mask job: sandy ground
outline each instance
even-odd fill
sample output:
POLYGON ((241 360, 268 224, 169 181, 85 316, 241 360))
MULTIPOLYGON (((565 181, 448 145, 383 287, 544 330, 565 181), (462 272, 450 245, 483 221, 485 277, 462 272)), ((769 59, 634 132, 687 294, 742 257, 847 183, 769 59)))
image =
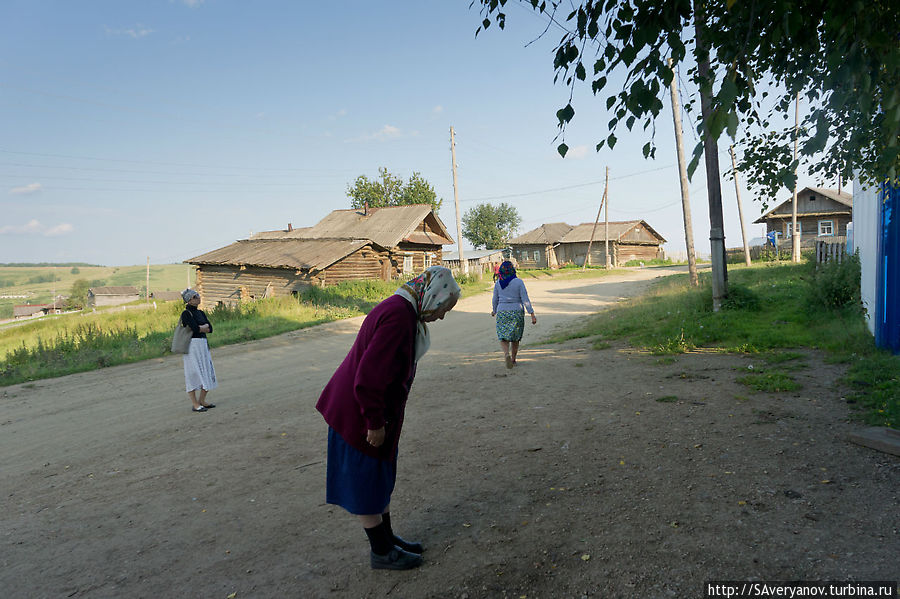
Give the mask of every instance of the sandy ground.
POLYGON ((318 394, 353 341, 359 318, 213 351, 221 387, 209 396, 219 407, 206 414, 190 413, 178 356, 0 389, 0 597, 101 598, 442 597, 702 597, 706 580, 895 580, 900 578, 900 459, 846 442, 853 429, 838 379, 844 371, 810 351, 794 374, 804 387, 795 393, 755 393, 734 380, 759 358, 698 353, 664 361, 615 342, 608 350, 592 350, 587 339, 549 346, 540 340, 575 319, 642 290, 666 270, 646 269, 598 282, 528 281, 539 326, 528 325, 519 367, 507 372, 494 336, 489 295, 468 298, 433 329, 433 350, 422 360, 409 402, 392 513, 397 533, 427 543, 426 565, 410 572, 371 571, 365 534, 353 518, 324 502, 325 425, 313 407, 318 394))

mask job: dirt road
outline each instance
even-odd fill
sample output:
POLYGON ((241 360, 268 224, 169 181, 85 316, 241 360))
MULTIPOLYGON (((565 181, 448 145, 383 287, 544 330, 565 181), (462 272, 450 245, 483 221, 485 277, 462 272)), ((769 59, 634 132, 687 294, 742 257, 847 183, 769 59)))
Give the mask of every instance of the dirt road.
POLYGON ((602 351, 589 350, 587 340, 541 346, 540 339, 613 301, 641 292, 662 270, 645 269, 598 282, 528 281, 539 325, 528 325, 519 367, 505 370, 491 323, 489 294, 465 299, 434 329, 432 351, 422 360, 409 403, 392 512, 398 533, 427 543, 426 566, 413 572, 371 572, 365 535, 353 518, 323 502, 325 426, 314 408, 316 397, 353 341, 359 318, 213 351, 221 387, 209 397, 219 406, 207 414, 190 413, 178 356, 0 389, 0 479, 2 486, 0 597, 193 597, 227 599, 278 597, 699 597, 708 579, 897 580, 899 459, 846 443, 850 425, 837 379, 843 371, 810 353, 796 373, 804 389, 789 395, 755 394, 733 381, 754 359, 747 356, 690 355, 671 363, 618 346, 602 351))

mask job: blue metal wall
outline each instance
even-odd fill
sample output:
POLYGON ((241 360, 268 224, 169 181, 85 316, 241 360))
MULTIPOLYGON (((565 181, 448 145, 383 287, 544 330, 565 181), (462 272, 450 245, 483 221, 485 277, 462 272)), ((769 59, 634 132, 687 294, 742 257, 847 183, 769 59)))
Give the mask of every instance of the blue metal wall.
POLYGON ((885 183, 882 187, 878 247, 877 254, 878 258, 875 335, 876 345, 900 354, 900 188, 885 183))

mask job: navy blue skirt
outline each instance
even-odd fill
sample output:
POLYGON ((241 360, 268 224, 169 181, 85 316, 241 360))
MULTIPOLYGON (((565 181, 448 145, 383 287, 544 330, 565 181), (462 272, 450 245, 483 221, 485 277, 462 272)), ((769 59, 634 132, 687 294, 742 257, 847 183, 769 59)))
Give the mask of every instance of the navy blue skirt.
POLYGON ((341 506, 353 515, 368 515, 383 514, 389 505, 396 478, 396 460, 389 462, 368 456, 346 443, 341 436, 329 426, 326 480, 326 503, 341 506))

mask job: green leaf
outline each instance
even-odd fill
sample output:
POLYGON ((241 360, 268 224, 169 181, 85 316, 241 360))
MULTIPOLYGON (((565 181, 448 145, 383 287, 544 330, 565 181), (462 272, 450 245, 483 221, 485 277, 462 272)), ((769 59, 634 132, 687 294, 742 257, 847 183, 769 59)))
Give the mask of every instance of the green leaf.
POLYGON ((610 149, 613 149, 616 143, 617 139, 614 134, 610 134, 606 140, 607 144, 610 149))
POLYGON ((563 143, 562 143, 558 146, 557 150, 561 157, 565 157, 567 153, 569 148, 567 144, 563 143))
POLYGON ((571 121, 575 113, 574 109, 571 104, 569 104, 562 109, 558 110, 556 114, 559 121, 560 126, 571 121))
POLYGON ((577 78, 583 82, 586 78, 586 71, 583 63, 579 62, 576 67, 575 72, 577 78))
POLYGON ((726 127, 728 135, 733 139, 735 138, 737 130, 738 124, 738 117, 736 111, 730 111, 727 115, 726 127))

